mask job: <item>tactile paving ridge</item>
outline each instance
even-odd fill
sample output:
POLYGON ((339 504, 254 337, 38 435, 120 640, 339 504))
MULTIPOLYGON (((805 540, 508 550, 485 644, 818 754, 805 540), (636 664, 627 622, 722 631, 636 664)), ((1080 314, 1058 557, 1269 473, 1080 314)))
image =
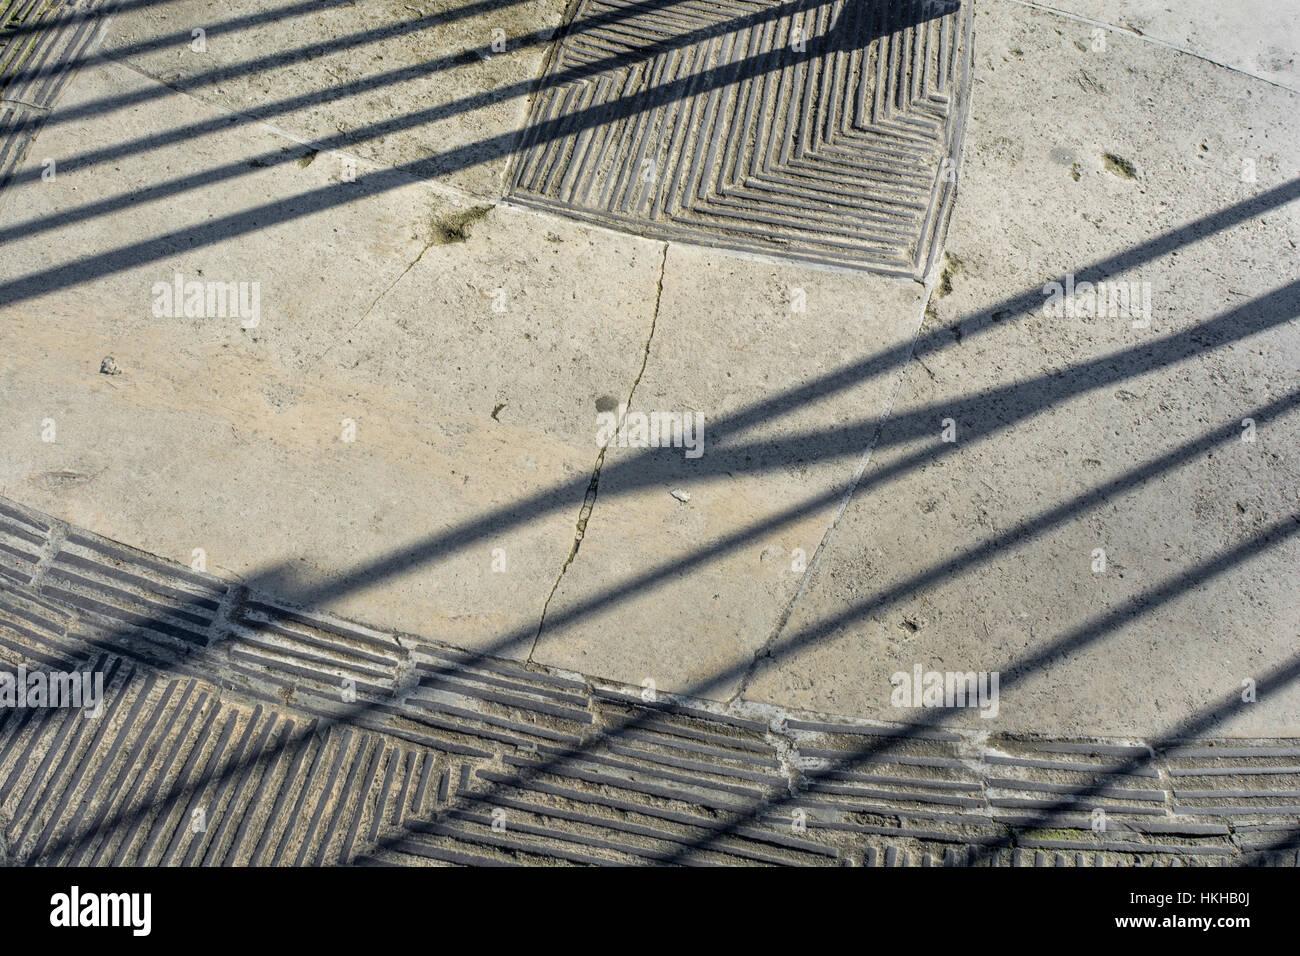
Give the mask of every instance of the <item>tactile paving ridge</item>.
POLYGON ((923 275, 941 240, 958 168, 969 84, 972 16, 968 0, 583 0, 543 79, 513 166, 509 196, 516 201, 642 235, 901 275, 923 275))
POLYGON ((0 851, 17 863, 120 865, 550 864, 1159 865, 1296 865, 1300 835, 1300 740, 1199 740, 1154 749, 1142 743, 990 737, 800 713, 743 702, 730 706, 677 698, 646 701, 640 690, 479 654, 282 605, 224 580, 142 553, 0 498, 0 544, 0 567, 0 669, 90 670, 104 675, 103 715, 91 719, 75 709, 0 708, 0 851))
POLYGON ((5 190, 71 73, 91 53, 98 42, 108 8, 101 10, 101 0, 0 0, 0 195, 5 190))

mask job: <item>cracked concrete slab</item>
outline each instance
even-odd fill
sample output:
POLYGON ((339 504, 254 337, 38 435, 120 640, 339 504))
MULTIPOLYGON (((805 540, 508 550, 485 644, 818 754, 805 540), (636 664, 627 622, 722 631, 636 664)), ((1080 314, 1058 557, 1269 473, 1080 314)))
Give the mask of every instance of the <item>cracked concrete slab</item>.
MULTIPOLYGON (((830 711, 894 717, 891 677, 914 668, 1002 673, 1002 710, 995 721, 958 711, 960 724, 1037 732, 1147 734, 1164 731, 1291 660, 1300 631, 1297 455, 1300 303, 1294 266, 1300 233, 1300 140, 1292 123, 1298 95, 1134 39, 1114 36, 1109 58, 1077 50, 1059 18, 1001 1, 982 5, 975 104, 945 272, 881 444, 810 585, 746 695, 830 711), (1052 316, 1043 286, 1073 273, 1084 280, 1150 284, 1150 324, 1140 310, 1052 316), (1036 95, 1052 110, 1008 129, 1016 104, 1036 95), (1257 183, 1234 176, 1241 154, 1259 156, 1257 183), (1149 92, 1139 100, 1126 92, 1134 82, 1149 92), (1060 79, 1044 90, 1048 69, 1060 79)), ((1218 730, 1247 735, 1266 727, 1300 729, 1300 689, 1288 686, 1259 700, 1218 730)))
POLYGON ((559 583, 534 655, 538 661, 638 684, 646 680, 672 691, 722 698, 733 692, 750 657, 777 625, 796 591, 893 395, 922 310, 925 289, 917 282, 769 264, 673 244, 668 253, 650 355, 627 413, 703 415, 703 453, 692 459, 684 447, 638 447, 635 432, 614 440, 605 457, 595 501, 577 556, 559 583))
POLYGON ((188 322, 191 341, 212 345, 254 344, 299 367, 352 325, 352 319, 396 279, 434 233, 436 220, 469 207, 433 195, 413 179, 393 180, 390 194, 368 197, 344 180, 339 157, 317 155, 261 126, 230 126, 228 114, 168 89, 126 67, 108 61, 77 73, 53 114, 54 119, 98 101, 148 92, 156 96, 124 115, 113 111, 66 124, 49 122, 11 189, 0 234, 6 246, 6 300, 27 313, 110 321, 123 328, 177 324, 175 317, 156 317, 154 283, 172 281, 178 272, 188 281, 258 282, 259 316, 188 322), (116 158, 109 170, 84 158, 120 144, 125 130, 161 135, 157 146, 116 158), (213 136, 173 141, 166 134, 189 125, 196 117, 217 127, 213 136), (301 203, 280 223, 262 221, 266 208, 276 203, 301 203), (296 250, 271 269, 267 250, 296 250), (79 273, 94 269, 97 274, 88 282, 79 273))
POLYGON ((266 128, 239 126, 205 138, 119 159, 111 176, 61 159, 113 145, 127 130, 150 135, 223 114, 110 61, 78 74, 59 108, 151 90, 163 93, 129 112, 47 127, 23 171, 0 228, 6 232, 6 279, 39 276, 32 296, 4 310, 3 430, 9 453, 0 465, 0 486, 53 512, 104 529, 135 545, 188 563, 197 548, 214 567, 294 593, 328 595, 325 604, 411 631, 430 627, 457 643, 480 647, 526 631, 517 654, 526 655, 557 567, 572 538, 572 515, 595 455, 590 410, 597 396, 626 389, 639 368, 662 246, 509 209, 443 198, 415 180, 272 227, 259 226, 259 211, 267 202, 355 187, 341 178, 337 158, 310 154, 262 168, 258 158, 298 147, 266 128), (154 315, 155 283, 171 284, 175 275, 198 281, 258 283, 259 318, 154 315), (115 250, 121 240, 173 235, 140 264, 64 288, 44 277, 115 250), (423 548, 422 558, 380 585, 363 576, 394 553, 423 548), (248 229, 194 249, 189 236, 226 216, 248 229), (204 184, 205 171, 233 163, 247 170, 233 183, 204 184), (183 184, 174 195, 148 196, 161 178, 183 184), (39 176, 46 155, 61 163, 53 182, 39 176), (99 375, 103 357, 112 355, 121 374, 99 375), (439 535, 463 527, 475 530, 440 546, 439 535), (105 211, 79 219, 87 205, 105 211))
MULTIPOLYGON (((181 1, 145 4, 110 21, 108 58, 73 75, 0 202, 0 660, 102 668, 113 695, 107 721, 0 714, 0 855, 28 863, 770 863, 1090 865, 1296 862, 1300 525, 1299 158, 1289 19, 1236 20, 1201 0, 1172 12, 1141 0, 975 2, 972 110, 944 254, 926 284, 612 232, 500 198, 563 17, 617 17, 627 4, 241 0, 234 8, 181 1), (999 677, 999 697, 963 707, 894 706, 892 679, 915 668, 999 677), (191 281, 257 284, 257 322, 186 294, 191 281), (644 441, 641 415, 703 442, 644 441), (197 838, 183 824, 190 809, 211 810, 214 826, 197 838), (1109 284, 1100 309, 1079 310, 1087 283, 1109 284), (180 307, 154 310, 180 273, 180 307)), ((641 37, 631 52, 652 61, 663 48, 641 37)), ((883 0, 872 14, 918 6, 883 0)))
POLYGON ((1031 5, 1067 13, 1093 21, 1076 40, 1090 49, 1106 45, 1104 34, 1100 43, 1092 29, 1113 27, 1176 47, 1293 90, 1300 90, 1300 10, 1293 5, 1273 3, 1268 0, 1242 0, 1228 5, 1210 0, 1186 0, 1174 6, 1157 0, 1051 0, 1041 3, 1023 0, 1031 5))

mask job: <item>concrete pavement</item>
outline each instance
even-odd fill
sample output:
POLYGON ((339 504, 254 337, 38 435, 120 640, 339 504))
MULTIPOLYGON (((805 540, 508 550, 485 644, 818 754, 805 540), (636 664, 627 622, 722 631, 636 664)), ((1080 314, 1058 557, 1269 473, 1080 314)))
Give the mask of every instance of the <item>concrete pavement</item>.
MULTIPOLYGON (((978 0, 972 7, 727 5, 725 16, 691 3, 647 10, 610 4, 290 4, 256 0, 220 10, 180 0, 134 5, 78 36, 51 102, 33 102, 40 69, 12 56, 0 101, 41 123, 10 127, 13 178, 0 192, 0 495, 20 506, 277 601, 590 686, 690 701, 722 720, 749 714, 946 728, 959 750, 986 733, 1149 747, 1166 738, 1242 738, 1284 748, 1300 733, 1300 691, 1289 676, 1300 631, 1299 154, 1295 15, 1262 0, 1228 16, 1215 4, 978 0), (899 695, 915 671, 999 676, 997 713, 899 695), (608 414, 694 433, 701 453, 627 429, 601 432, 608 414), (865 248, 922 264, 916 275, 871 263, 865 248), (657 224, 655 199, 694 232, 684 238, 657 224), (213 310, 211 283, 245 307, 213 310), (747 110, 768 118, 728 139, 747 110)), ((1281 826, 1295 808, 1279 808, 1245 825, 1281 826)), ((1268 776, 1268 786, 1291 787, 1295 768, 1268 776)))

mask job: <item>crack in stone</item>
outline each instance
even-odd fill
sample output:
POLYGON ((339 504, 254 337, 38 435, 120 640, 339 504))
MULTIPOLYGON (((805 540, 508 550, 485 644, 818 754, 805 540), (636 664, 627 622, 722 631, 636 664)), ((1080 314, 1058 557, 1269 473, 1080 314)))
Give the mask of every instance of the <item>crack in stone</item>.
MULTIPOLYGON (((393 281, 378 294, 364 313, 345 333, 345 337, 352 334, 368 317, 379 303, 423 258, 429 248, 436 244, 445 244, 440 242, 440 238, 436 233, 428 241, 413 260, 407 266, 393 281)), ((338 341, 332 343, 317 357, 317 361, 323 359, 338 341)))
POLYGON ((1280 81, 1217 59, 1207 53, 1201 53, 1149 35, 1130 25, 1120 24, 1094 19, 1033 0, 1009 0, 1014 3, 1073 21, 1109 30, 1133 39, 1167 49, 1208 63, 1212 65, 1291 92, 1300 92, 1296 87, 1291 87, 1280 81))
POLYGON ((926 304, 917 321, 909 347, 907 358, 900 363, 894 381, 894 386, 877 421, 876 430, 863 452, 837 508, 822 536, 805 570, 799 587, 784 608, 767 639, 754 653, 735 690, 726 701, 733 705, 740 701, 757 674, 763 660, 768 658, 793 615, 795 609, 808 587, 824 553, 840 522, 869 464, 880 435, 892 415, 893 408, 902 388, 908 364, 914 359, 919 361, 918 343, 930 302, 940 279, 936 269, 932 269, 924 285, 926 304))
POLYGON ((47 115, 52 111, 52 107, 31 103, 15 98, 0 96, 0 106, 16 106, 39 113, 43 116, 47 115))
MULTIPOLYGON (((533 643, 526 661, 534 663, 534 654, 538 646, 549 606, 556 593, 561 582, 577 555, 597 496, 600 476, 608 446, 606 444, 599 451, 576 523, 574 540, 567 558, 561 568, 545 601, 533 643)), ((629 390, 627 399, 624 405, 625 410, 631 408, 633 397, 646 369, 655 332, 661 303, 669 244, 664 242, 655 301, 650 328, 644 347, 641 365, 629 390)))

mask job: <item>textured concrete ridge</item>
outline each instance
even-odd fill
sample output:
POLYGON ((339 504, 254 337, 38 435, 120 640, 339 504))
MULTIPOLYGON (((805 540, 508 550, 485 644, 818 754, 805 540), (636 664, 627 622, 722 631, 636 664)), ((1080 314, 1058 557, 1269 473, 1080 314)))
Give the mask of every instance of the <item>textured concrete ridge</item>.
POLYGON ((98 718, 73 708, 11 708, 0 717, 0 833, 16 863, 105 865, 566 864, 1143 865, 1296 864, 1300 740, 1092 741, 1008 738, 829 717, 740 701, 730 706, 654 694, 573 674, 474 654, 440 643, 293 609, 227 581, 150 556, 0 499, 0 670, 87 671, 103 675, 105 702, 98 718))

